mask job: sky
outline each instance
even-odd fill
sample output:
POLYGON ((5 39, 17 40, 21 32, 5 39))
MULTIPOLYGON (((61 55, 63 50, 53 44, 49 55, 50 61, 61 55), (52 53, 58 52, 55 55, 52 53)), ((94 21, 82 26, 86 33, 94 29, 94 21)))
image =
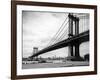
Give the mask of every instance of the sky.
MULTIPOLYGON (((36 11, 38 12, 32 11, 22 11, 22 24, 23 30, 22 28, 23 32, 22 30, 23 36, 23 57, 27 57, 33 54, 33 49, 34 47, 38 47, 39 51, 40 50, 48 46, 48 45, 52 38, 54 40, 57 39, 58 41, 58 38, 54 37, 54 36, 58 30, 61 26, 65 19, 67 18, 68 14, 69 13, 64 13, 48 12, 40 12, 36 11)), ((63 48, 52 51, 48 52, 39 56, 44 57, 51 57, 55 56, 60 57, 58 56, 63 57, 67 57, 68 55, 68 47, 63 48)), ((79 31, 82 32, 82 30, 83 30, 87 30, 89 27, 89 17, 90 16, 86 15, 87 17, 85 18, 87 18, 85 22, 84 20, 83 24, 80 16, 80 24, 81 27, 79 31), (83 29, 83 27, 81 26, 85 25, 85 28, 83 29)), ((86 42, 82 44, 81 43, 80 48, 81 53, 82 57, 87 51, 89 54, 89 42, 86 42)), ((66 20, 65 25, 67 22, 66 20)), ((68 27, 68 25, 65 26, 68 27)), ((66 36, 65 39, 67 36, 66 34, 66 36)), ((77 15, 79 16, 81 15, 77 15)))

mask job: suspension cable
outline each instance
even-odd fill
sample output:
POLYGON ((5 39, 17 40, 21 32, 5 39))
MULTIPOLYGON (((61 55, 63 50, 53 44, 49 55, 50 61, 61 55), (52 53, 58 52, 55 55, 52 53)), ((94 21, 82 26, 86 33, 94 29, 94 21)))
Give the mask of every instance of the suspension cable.
POLYGON ((59 34, 59 35, 57 35, 55 39, 52 43, 51 45, 56 43, 57 39, 58 38, 59 38, 60 33, 61 35, 61 31, 62 33, 64 29, 65 28, 69 21, 67 21, 67 22, 62 29, 59 34))
MULTIPOLYGON (((56 40, 54 44, 55 44, 57 40, 57 42, 61 41, 61 40, 63 37, 64 34, 65 36, 66 32, 68 33, 68 31, 65 30, 69 30, 68 29, 68 27, 64 30, 66 31, 65 32, 61 34, 59 38, 56 40)), ((69 21, 64 25, 65 27, 67 25, 69 21)))
POLYGON ((58 36, 64 28, 63 26, 66 21, 68 18, 69 17, 66 17, 60 28, 59 28, 57 32, 48 44, 47 46, 50 46, 53 41, 54 43, 54 38, 57 38, 58 36))

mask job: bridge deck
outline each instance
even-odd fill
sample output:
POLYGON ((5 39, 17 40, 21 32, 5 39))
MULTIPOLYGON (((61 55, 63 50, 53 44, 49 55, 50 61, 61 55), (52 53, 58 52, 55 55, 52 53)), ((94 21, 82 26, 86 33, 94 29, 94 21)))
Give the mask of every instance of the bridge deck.
POLYGON ((39 51, 35 54, 30 57, 34 57, 47 52, 61 48, 68 46, 69 44, 73 44, 74 46, 74 43, 78 43, 76 42, 81 43, 87 41, 89 41, 89 31, 90 30, 86 31, 82 33, 81 33, 78 35, 76 35, 70 38, 68 38, 62 41, 50 46, 39 51))

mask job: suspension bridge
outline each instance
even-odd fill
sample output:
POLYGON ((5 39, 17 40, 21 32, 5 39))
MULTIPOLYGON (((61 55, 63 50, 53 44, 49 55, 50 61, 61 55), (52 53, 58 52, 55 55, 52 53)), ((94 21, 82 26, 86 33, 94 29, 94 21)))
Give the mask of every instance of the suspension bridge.
POLYGON ((30 56, 29 58, 32 58, 38 56, 42 54, 46 54, 44 53, 51 51, 65 47, 68 47, 68 52, 69 50, 68 55, 68 59, 70 60, 74 60, 79 61, 83 60, 80 56, 80 52, 79 48, 81 43, 89 41, 89 31, 88 27, 86 30, 86 25, 87 23, 86 18, 87 20, 86 15, 83 14, 81 17, 77 14, 77 15, 70 13, 66 16, 66 17, 64 21, 58 31, 51 40, 45 48, 36 52, 36 53, 30 56), (83 18, 82 19, 82 20, 79 19, 83 18), (80 31, 81 28, 81 33, 80 31))

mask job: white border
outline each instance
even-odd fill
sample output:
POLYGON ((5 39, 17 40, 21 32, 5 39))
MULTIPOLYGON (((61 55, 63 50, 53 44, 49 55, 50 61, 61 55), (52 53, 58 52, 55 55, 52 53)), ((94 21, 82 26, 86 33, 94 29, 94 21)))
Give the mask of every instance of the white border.
POLYGON ((41 74, 54 73, 60 73, 79 72, 90 71, 94 71, 94 10, 92 9, 86 9, 70 8, 63 8, 53 7, 49 7, 33 6, 17 5, 17 75, 28 75, 32 74, 30 75, 34 74, 33 75, 37 74, 41 74), (66 12, 81 13, 89 13, 90 15, 90 66, 72 67, 62 68, 47 68, 43 69, 45 68, 41 69, 22 69, 22 39, 21 41, 22 37, 22 10, 41 11, 45 11, 60 12, 66 12))

